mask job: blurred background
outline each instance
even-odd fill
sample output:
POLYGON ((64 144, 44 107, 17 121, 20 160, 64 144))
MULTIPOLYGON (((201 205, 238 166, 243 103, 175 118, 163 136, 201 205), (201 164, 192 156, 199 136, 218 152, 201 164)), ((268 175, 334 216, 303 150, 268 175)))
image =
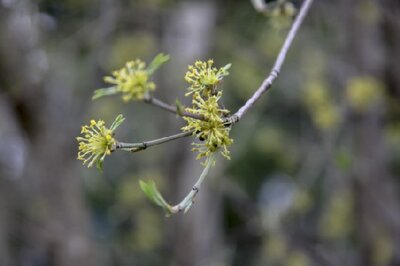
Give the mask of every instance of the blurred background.
MULTIPOLYGON (((136 57, 148 61, 160 52, 169 53, 172 59, 158 71, 154 78, 157 85, 156 97, 173 104, 177 98, 186 105, 184 75, 188 66, 196 60, 213 58, 219 67, 232 62, 231 75, 223 80, 224 103, 233 113, 241 106, 268 74, 293 19, 284 15, 266 16, 256 12, 250 0, 235 1, 131 0, 0 0, 0 265, 47 266, 104 265, 211 265, 283 265, 287 266, 330 265, 358 265, 369 266, 400 265, 400 52, 400 2, 396 0, 357 0, 315 1, 290 50, 280 76, 272 88, 232 130, 231 161, 219 158, 189 213, 166 218, 161 210, 151 204, 139 189, 138 179, 154 179, 170 203, 176 203, 188 192, 203 168, 190 150, 191 139, 182 139, 137 153, 117 152, 106 158, 103 174, 93 168, 87 169, 77 159, 77 137, 81 126, 91 119, 104 119, 108 125, 121 112, 128 119, 117 131, 117 140, 136 142, 178 133, 184 124, 180 118, 139 102, 123 103, 119 97, 107 97, 91 102, 92 91, 105 85, 101 78, 136 57)), ((291 1, 298 8, 302 1, 291 1)))

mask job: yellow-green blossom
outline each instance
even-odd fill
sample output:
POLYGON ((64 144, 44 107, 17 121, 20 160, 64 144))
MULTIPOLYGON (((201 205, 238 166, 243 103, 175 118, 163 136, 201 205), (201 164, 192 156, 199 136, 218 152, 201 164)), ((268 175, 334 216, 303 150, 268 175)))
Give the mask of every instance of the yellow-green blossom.
POLYGON ((143 100, 151 91, 155 90, 155 84, 150 79, 151 77, 158 68, 169 60, 170 56, 160 53, 151 61, 147 67, 145 63, 139 59, 127 62, 123 68, 112 72, 112 75, 104 78, 105 82, 112 84, 112 87, 98 89, 94 91, 93 100, 106 96, 122 93, 122 97, 124 101, 137 100, 143 100))
POLYGON ((193 108, 185 108, 186 111, 195 114, 201 115, 204 119, 204 120, 195 119, 190 117, 184 117, 188 124, 188 125, 182 128, 183 131, 194 131, 194 132, 200 140, 205 141, 202 143, 194 143, 195 148, 191 149, 195 151, 199 152, 197 159, 207 156, 221 148, 222 148, 222 155, 230 160, 228 147, 234 142, 229 136, 230 128, 225 126, 223 120, 223 116, 229 113, 229 111, 225 109, 221 109, 218 102, 223 92, 218 92, 217 94, 204 99, 199 92, 194 92, 193 97, 193 108))
POLYGON ((113 136, 116 128, 124 121, 124 117, 119 114, 109 129, 107 128, 104 121, 100 120, 96 121, 95 120, 91 120, 89 125, 82 126, 81 132, 82 136, 78 136, 77 139, 79 146, 78 156, 77 159, 82 160, 84 165, 87 164, 88 167, 92 167, 95 163, 100 169, 106 156, 111 154, 111 152, 115 149, 116 141, 113 136))
POLYGON ((186 74, 184 78, 190 84, 189 91, 186 95, 189 95, 195 92, 202 92, 202 95, 206 95, 210 93, 214 94, 216 90, 216 87, 223 78, 225 76, 229 75, 228 69, 230 68, 231 64, 229 64, 219 69, 213 67, 214 61, 209 59, 207 62, 199 61, 195 62, 194 66, 190 65, 186 74))
POLYGON ((115 85, 117 91, 123 93, 122 97, 124 101, 137 100, 143 100, 146 94, 151 91, 155 90, 155 83, 149 80, 150 76, 149 72, 146 69, 146 63, 140 60, 136 60, 127 62, 125 66, 119 70, 113 71, 111 76, 106 76, 104 79, 105 82, 115 85))

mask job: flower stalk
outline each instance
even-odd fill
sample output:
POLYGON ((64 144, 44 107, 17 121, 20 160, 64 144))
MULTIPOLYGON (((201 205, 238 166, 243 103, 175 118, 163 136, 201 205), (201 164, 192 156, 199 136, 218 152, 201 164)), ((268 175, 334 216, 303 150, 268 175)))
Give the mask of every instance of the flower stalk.
POLYGON ((175 107, 166 103, 156 98, 149 95, 149 94, 144 98, 144 102, 148 104, 152 105, 167 111, 171 113, 173 113, 179 116, 185 117, 189 117, 200 120, 205 120, 205 118, 200 115, 195 114, 185 111, 180 104, 177 103, 175 107))

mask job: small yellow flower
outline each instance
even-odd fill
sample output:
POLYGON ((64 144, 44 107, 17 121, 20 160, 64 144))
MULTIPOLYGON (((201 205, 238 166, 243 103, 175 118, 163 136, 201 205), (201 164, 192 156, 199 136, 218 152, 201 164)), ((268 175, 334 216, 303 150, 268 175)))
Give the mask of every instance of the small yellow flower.
POLYGON ((160 53, 151 61, 147 67, 145 63, 139 59, 127 62, 123 68, 112 72, 112 76, 107 76, 104 78, 104 82, 112 84, 112 86, 95 90, 92 99, 94 100, 106 96, 122 93, 122 97, 124 101, 137 100, 143 100, 151 91, 155 90, 155 84, 149 80, 151 77, 158 68, 169 60, 170 56, 160 53))
POLYGON ((195 114, 201 115, 205 120, 201 120, 188 117, 184 117, 188 124, 188 125, 182 128, 183 131, 194 131, 198 138, 205 142, 201 143, 194 143, 195 148, 191 150, 200 152, 197 159, 210 155, 210 153, 214 152, 222 148, 222 155, 230 160, 228 147, 233 143, 233 139, 229 138, 230 127, 226 127, 223 122, 223 116, 229 113, 229 111, 225 109, 221 109, 218 102, 223 92, 218 92, 217 94, 204 99, 199 92, 194 92, 193 97, 193 108, 186 108, 185 111, 195 114))
POLYGON ((140 60, 136 60, 127 62, 125 66, 119 70, 113 71, 111 76, 106 76, 104 79, 105 82, 115 85, 117 90, 123 94, 122 97, 124 101, 137 100, 143 100, 146 94, 151 91, 155 90, 155 84, 151 81, 149 81, 150 75, 149 71, 146 68, 146 63, 140 60))
POLYGON ((204 95, 212 92, 213 95, 216 90, 216 87, 223 78, 225 76, 229 75, 228 69, 230 68, 231 64, 229 64, 219 69, 213 67, 214 61, 210 59, 206 62, 200 61, 195 62, 194 66, 190 65, 186 74, 184 78, 186 82, 190 83, 189 92, 185 95, 189 95, 195 92, 200 92, 204 95))
POLYGON ((78 136, 77 139, 79 146, 78 156, 77 159, 82 160, 84 165, 87 164, 88 167, 92 167, 95 163, 100 170, 106 155, 110 155, 114 148, 115 150, 116 141, 113 137, 115 129, 125 120, 122 115, 119 114, 109 129, 106 127, 104 121, 100 120, 97 121, 93 120, 90 121, 90 125, 86 125, 82 126, 81 131, 82 136, 78 136))

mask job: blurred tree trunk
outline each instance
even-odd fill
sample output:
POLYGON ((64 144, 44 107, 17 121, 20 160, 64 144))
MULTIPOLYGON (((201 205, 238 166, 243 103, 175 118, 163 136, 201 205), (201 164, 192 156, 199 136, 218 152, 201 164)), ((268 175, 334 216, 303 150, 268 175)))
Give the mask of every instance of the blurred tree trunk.
POLYGON ((386 82, 389 92, 397 98, 397 101, 400 101, 400 57, 400 1, 392 0, 385 0, 381 2, 383 19, 382 24, 383 37, 385 45, 386 50, 386 54, 385 76, 386 82))
MULTIPOLYGON (((203 185, 194 205, 190 212, 184 216, 173 217, 174 221, 174 226, 171 233, 174 243, 170 246, 174 246, 174 256, 172 265, 221 265, 223 250, 221 223, 221 197, 209 189, 210 177, 218 175, 214 167, 210 172, 208 179, 203 185)), ((192 64, 196 60, 206 60, 212 41, 216 19, 216 7, 213 1, 184 1, 170 14, 168 21, 165 25, 165 46, 173 59, 169 67, 174 71, 169 76, 167 83, 170 89, 168 95, 182 95, 182 90, 188 86, 182 82, 182 76, 187 70, 187 65, 192 64)), ((189 192, 203 168, 198 160, 194 160, 194 156, 190 151, 190 140, 186 140, 182 147, 178 147, 175 155, 170 157, 176 158, 168 165, 172 165, 171 178, 171 183, 174 189, 173 196, 174 202, 178 202, 189 192)), ((170 125, 176 126, 176 122, 170 121, 170 125)), ((183 104, 189 105, 190 101, 183 104)), ((172 102, 176 99, 168 99, 172 102)))
MULTIPOLYGON (((395 117, 400 115, 400 111, 398 108, 400 105, 400 30, 400 1, 394 0, 386 0, 382 1, 381 0, 383 21, 382 22, 382 28, 385 51, 385 55, 384 78, 385 83, 388 93, 394 98, 394 106, 397 106, 397 111, 395 107, 390 111, 393 111, 395 117)), ((393 265, 397 265, 400 264, 400 227, 399 223, 400 217, 400 210, 398 194, 399 190, 395 190, 397 196, 394 200, 398 203, 393 206, 393 217, 392 224, 396 225, 391 227, 392 231, 391 232, 394 242, 394 254, 393 265)), ((387 186, 394 186, 391 189, 393 193, 395 189, 395 184, 392 183, 387 186)))
MULTIPOLYGON (((384 131, 386 107, 382 102, 363 113, 353 113, 353 133, 355 148, 355 159, 353 171, 355 179, 355 192, 359 225, 358 232, 362 244, 361 249, 362 265, 398 265, 400 257, 399 251, 400 231, 400 207, 396 182, 389 169, 389 154, 385 142, 384 131)), ((369 1, 363 0, 341 2, 346 15, 347 34, 350 63, 353 67, 354 75, 363 76, 367 75, 382 80, 385 75, 385 67, 384 62, 390 62, 390 67, 393 67, 394 55, 399 52, 392 50, 384 56, 382 49, 384 45, 379 38, 381 30, 378 23, 371 21, 369 17, 362 12, 362 6, 370 5, 378 10, 378 6, 369 1)), ((391 4, 399 1, 386 0, 386 8, 390 8, 391 4)), ((390 10, 384 10, 382 15, 390 13, 390 10)), ((386 87, 390 88, 391 84, 387 82, 386 87)), ((395 43, 396 37, 390 37, 395 43)))
POLYGON ((7 204, 14 209, 7 212, 14 215, 7 216, 5 222, 15 226, 19 230, 4 238, 16 241, 10 246, 13 257, 5 260, 10 262, 2 265, 94 265, 93 247, 89 237, 87 212, 84 202, 80 177, 76 172, 73 163, 74 155, 66 152, 73 143, 73 134, 71 127, 75 112, 71 112, 71 98, 64 86, 52 87, 48 84, 49 61, 45 50, 41 46, 40 15, 34 3, 27 1, 9 2, 7 6, 0 4, 0 13, 2 44, 0 48, 0 60, 3 64, 0 69, 1 85, 3 92, 1 96, 6 98, 10 104, 11 115, 19 125, 15 125, 23 139, 24 151, 26 155, 19 179, 14 183, 18 188, 21 197, 11 197, 7 200, 17 200, 17 204, 7 204), (68 139, 62 139, 64 135, 72 136, 68 139))

